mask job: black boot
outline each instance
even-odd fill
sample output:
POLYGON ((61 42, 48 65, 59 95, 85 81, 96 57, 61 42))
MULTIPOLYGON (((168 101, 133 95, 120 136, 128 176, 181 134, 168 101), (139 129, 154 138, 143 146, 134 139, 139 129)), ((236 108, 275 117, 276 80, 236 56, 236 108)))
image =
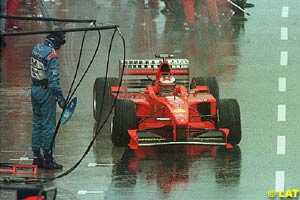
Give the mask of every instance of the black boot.
POLYGON ((44 160, 43 157, 40 153, 39 151, 34 151, 33 154, 34 152, 33 165, 37 165, 39 169, 40 168, 44 168, 43 167, 44 160))
POLYGON ((63 169, 63 165, 61 165, 55 162, 54 158, 53 158, 52 154, 47 154, 47 152, 44 156, 44 168, 47 169, 52 170, 59 169, 63 169))

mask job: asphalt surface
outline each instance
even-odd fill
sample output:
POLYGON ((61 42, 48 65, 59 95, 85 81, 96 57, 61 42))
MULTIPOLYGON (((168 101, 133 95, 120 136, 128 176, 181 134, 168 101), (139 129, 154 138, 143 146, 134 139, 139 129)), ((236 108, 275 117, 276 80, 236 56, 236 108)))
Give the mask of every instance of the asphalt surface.
MULTIPOLYGON (((247 17, 247 21, 238 24, 225 23, 220 30, 214 30, 206 21, 198 22, 196 31, 190 32, 184 31, 174 16, 166 16, 158 11, 164 7, 161 2, 159 9, 147 8, 137 1, 106 1, 102 0, 84 1, 67 0, 53 2, 43 1, 44 9, 29 10, 25 4, 19 5, 18 14, 29 16, 44 16, 81 19, 88 18, 96 19, 98 23, 119 25, 126 42, 126 58, 153 58, 154 54, 165 52, 172 54, 177 58, 189 58, 191 76, 215 76, 219 82, 221 98, 236 98, 240 104, 242 124, 242 142, 232 149, 200 146, 170 146, 150 148, 142 148, 136 152, 123 148, 112 147, 109 123, 104 126, 89 152, 78 167, 71 173, 50 183, 58 189, 57 199, 219 199, 269 199, 268 190, 283 191, 282 195, 288 194, 288 190, 300 188, 298 148, 299 150, 299 108, 299 31, 299 2, 290 0, 279 0, 275 2, 264 0, 253 0, 248 3, 255 3, 255 8, 246 8, 251 15, 247 17)), ((7 46, 1 49, 0 66, 0 163, 31 163, 31 128, 30 77, 29 65, 31 50, 35 43, 43 40, 44 35, 6 37, 7 46)), ((83 155, 96 131, 92 107, 93 82, 96 78, 104 75, 109 47, 113 30, 101 31, 101 40, 100 49, 93 64, 75 94, 79 99, 79 104, 73 118, 65 125, 61 126, 56 141, 56 160, 64 165, 64 171, 39 171, 38 178, 53 178, 71 168, 83 155)), ((67 33, 67 43, 59 52, 61 62, 62 84, 66 94, 70 86, 78 61, 83 32, 67 33)), ((83 74, 91 59, 97 44, 97 32, 87 32, 78 74, 83 74)), ((118 63, 124 54, 121 38, 117 34, 112 47, 109 76, 118 76, 118 63)), ((50 24, 24 21, 18 23, 25 30, 51 29, 50 24)), ((71 23, 60 25, 67 28, 83 27, 85 25, 71 23)), ((276 193, 278 200, 281 193, 276 193)), ((0 176, 8 176, 2 172, 0 176)))

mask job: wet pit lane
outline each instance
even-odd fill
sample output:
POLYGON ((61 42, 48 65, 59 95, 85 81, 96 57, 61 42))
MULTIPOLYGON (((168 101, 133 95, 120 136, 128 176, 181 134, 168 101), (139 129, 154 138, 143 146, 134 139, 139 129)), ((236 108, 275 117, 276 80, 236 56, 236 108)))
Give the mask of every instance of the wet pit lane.
POLYGON ((105 199, 150 199, 154 197, 158 199, 181 199, 188 197, 192 199, 196 199, 200 196, 204 196, 209 199, 215 199, 224 198, 224 192, 223 188, 229 187, 233 189, 239 186, 241 167, 241 153, 239 147, 237 147, 228 151, 221 148, 198 146, 185 146, 179 147, 172 146, 169 147, 141 148, 139 151, 125 150, 120 160, 117 161, 112 171, 113 176, 112 181, 107 192, 105 199), (210 190, 210 185, 214 185, 221 190, 210 190))
MULTIPOLYGON (((108 1, 99 0, 89 1, 38 1, 40 5, 35 9, 28 9, 28 5, 21 3, 18 9, 18 15, 84 19, 88 17, 100 22, 120 25, 120 30, 126 41, 126 59, 152 59, 156 53, 167 53, 174 54, 176 58, 186 58, 190 60, 190 78, 198 76, 215 76, 219 83, 221 98, 236 98, 240 103, 242 123, 242 142, 231 150, 220 147, 182 145, 174 146, 143 147, 136 151, 112 146, 109 121, 97 137, 89 152, 77 168, 68 175, 50 182, 58 191, 57 199, 242 199, 268 199, 268 191, 272 189, 277 191, 300 188, 299 168, 296 163, 300 161, 296 153, 299 146, 297 131, 298 123, 298 101, 299 97, 297 43, 299 39, 299 27, 295 26, 299 5, 294 1, 278 1, 270 6, 269 1, 252 0, 256 7, 247 9, 251 14, 247 21, 235 23, 224 23, 221 29, 215 31, 207 21, 197 20, 196 30, 192 32, 184 31, 181 20, 171 15, 164 15, 159 11, 165 6, 161 1, 158 8, 145 8, 141 2, 132 0, 108 1)), ((36 43, 42 41, 45 35, 33 35, 29 36, 13 36, 5 37, 7 47, 1 48, 0 61, 0 163, 32 163, 31 130, 30 73, 29 67, 31 51, 36 43)), ((57 136, 55 155, 57 161, 65 166, 63 171, 52 171, 40 170, 36 178, 52 178, 70 170, 83 155, 96 132, 93 114, 93 83, 97 77, 104 76, 109 46, 113 30, 101 31, 101 42, 100 49, 90 70, 85 77, 75 94, 80 101, 73 117, 66 125, 62 125, 57 136)), ((61 77, 64 94, 69 89, 77 64, 83 32, 67 33, 67 42, 59 52, 61 63, 61 77)), ((97 44, 98 36, 96 32, 87 32, 79 73, 83 74, 91 59, 97 44)), ((121 38, 116 36, 112 48, 109 76, 117 77, 119 60, 124 55, 121 38)), ((50 29, 52 24, 23 21, 19 21, 24 31, 50 29)), ((61 24, 64 28, 73 28, 86 26, 73 23, 61 24)), ((57 117, 62 110, 57 109, 57 117)), ((2 177, 11 174, 1 173, 2 177)))

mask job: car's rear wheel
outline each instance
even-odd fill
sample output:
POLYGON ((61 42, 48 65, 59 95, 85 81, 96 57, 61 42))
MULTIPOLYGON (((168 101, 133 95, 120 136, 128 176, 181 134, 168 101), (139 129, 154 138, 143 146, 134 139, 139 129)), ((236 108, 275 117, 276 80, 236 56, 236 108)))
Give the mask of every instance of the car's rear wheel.
POLYGON ((229 130, 228 143, 232 144, 233 145, 238 145, 241 140, 242 134, 241 129, 240 108, 237 100, 235 99, 220 99, 218 102, 218 118, 217 127, 220 128, 228 128, 229 130))
POLYGON ((118 99, 115 106, 115 110, 111 129, 112 133, 111 135, 112 143, 116 146, 120 146, 124 147, 128 145, 129 143, 130 137, 128 133, 128 130, 137 128, 136 107, 135 103, 129 100, 125 99, 118 99))
POLYGON ((219 87, 217 79, 214 77, 193 77, 191 81, 190 88, 192 89, 196 87, 197 86, 208 86, 212 95, 214 96, 217 101, 218 101, 219 97, 219 87))
POLYGON ((93 90, 93 115, 95 120, 99 123, 103 122, 106 117, 109 113, 113 104, 114 100, 114 99, 111 93, 111 86, 118 86, 119 84, 119 78, 112 77, 108 77, 105 85, 105 77, 100 77, 95 80, 93 90))

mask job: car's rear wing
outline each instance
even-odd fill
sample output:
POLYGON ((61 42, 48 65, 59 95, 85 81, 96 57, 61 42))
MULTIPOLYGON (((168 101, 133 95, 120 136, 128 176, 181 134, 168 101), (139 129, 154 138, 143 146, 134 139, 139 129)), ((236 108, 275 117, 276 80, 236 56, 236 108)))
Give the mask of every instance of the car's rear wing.
MULTIPOLYGON (((163 62, 163 59, 130 59, 125 61, 121 60, 119 62, 119 76, 123 75, 122 74, 123 65, 124 63, 123 82, 127 85, 133 87, 143 87, 148 84, 151 84, 151 80, 155 80, 155 76, 158 72, 160 63, 163 62)), ((172 74, 175 76, 177 84, 184 85, 188 85, 189 81, 189 59, 166 59, 170 66, 172 74)))

